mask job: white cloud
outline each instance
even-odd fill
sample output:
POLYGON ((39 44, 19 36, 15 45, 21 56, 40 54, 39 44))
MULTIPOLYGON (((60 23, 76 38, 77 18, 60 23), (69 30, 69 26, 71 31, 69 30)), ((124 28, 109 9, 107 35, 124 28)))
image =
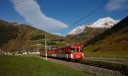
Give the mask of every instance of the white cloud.
POLYGON ((69 27, 65 24, 59 21, 52 18, 50 18, 44 15, 42 11, 41 13, 40 7, 35 0, 11 0, 11 1, 13 4, 15 9, 20 15, 24 17, 27 22, 28 22, 33 26, 39 29, 41 29, 45 31, 58 30, 66 28, 67 28, 69 27))
POLYGON ((128 0, 109 0, 105 7, 107 11, 113 11, 121 9, 123 9, 127 8, 127 4, 126 3, 128 0))

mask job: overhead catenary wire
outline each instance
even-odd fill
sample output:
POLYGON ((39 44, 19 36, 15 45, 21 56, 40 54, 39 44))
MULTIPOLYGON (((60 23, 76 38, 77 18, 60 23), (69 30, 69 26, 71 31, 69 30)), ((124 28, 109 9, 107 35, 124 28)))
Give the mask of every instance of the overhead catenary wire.
MULTIPOLYGON (((106 1, 98 7, 88 14, 76 22, 72 24, 70 28, 71 28, 79 22, 81 21, 96 11, 108 2, 108 0, 106 1)), ((63 32, 67 31, 67 30, 66 28, 64 31, 60 31, 63 32)), ((68 28, 68 30, 69 30, 69 29, 68 28)))
POLYGON ((87 15, 78 21, 73 24, 76 24, 84 19, 96 11, 108 2, 108 0, 101 5, 95 9, 87 15))
POLYGON ((116 16, 124 13, 128 11, 128 8, 127 10, 120 12, 115 15, 114 15, 110 17, 115 17, 116 16))
POLYGON ((121 12, 117 14, 112 16, 113 17, 114 17, 123 13, 127 12, 128 10, 128 9, 126 10, 121 12))
MULTIPOLYGON (((88 20, 86 22, 90 21, 91 20, 105 12, 107 10, 104 10, 102 11, 88 20)), ((121 0, 111 6, 108 8, 112 8, 113 7, 122 1, 123 0, 121 0)), ((83 22, 82 24, 84 24, 83 22)), ((110 2, 109 1, 109 3, 110 3, 110 2)), ((112 15, 112 17, 113 17, 113 16, 112 15)))
MULTIPOLYGON (((107 0, 106 2, 99 7, 91 12, 92 13, 90 13, 78 21, 73 24, 74 25, 81 21, 85 18, 93 13, 97 10, 99 10, 97 9, 99 8, 104 5, 104 4, 108 2, 107 0)), ((100 14, 106 11, 104 10, 102 11, 97 15, 96 15, 90 19, 86 21, 90 21, 91 19, 95 19, 93 18, 99 15, 102 15, 100 14)), ((110 17, 114 17, 118 15, 128 11, 128 10, 124 10, 126 11, 123 11, 113 16, 110 17)), ((109 7, 112 8, 113 7, 122 1, 123 0, 121 0, 119 1, 113 5, 109 7)), ((70 28, 72 28, 71 26, 70 28)), ((112 2, 112 1, 111 0, 111 2, 112 2)), ((83 24, 84 24, 84 23, 83 22, 83 24)), ((64 30, 64 32, 65 32, 65 31, 64 30)))

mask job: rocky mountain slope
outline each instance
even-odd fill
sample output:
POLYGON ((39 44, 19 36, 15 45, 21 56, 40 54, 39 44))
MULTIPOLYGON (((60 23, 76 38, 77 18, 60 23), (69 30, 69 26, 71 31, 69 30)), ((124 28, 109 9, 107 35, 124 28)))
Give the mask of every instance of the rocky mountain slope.
POLYGON ((85 32, 86 27, 95 28, 111 28, 111 27, 119 22, 119 20, 115 20, 109 17, 105 17, 107 18, 102 18, 91 24, 87 24, 85 25, 79 26, 70 31, 67 35, 74 35, 79 34, 83 32, 85 32))
POLYGON ((101 33, 105 30, 112 27, 113 26, 119 22, 119 20, 115 20, 109 17, 105 17, 107 18, 102 18, 91 24, 88 24, 80 26, 77 27, 68 33, 66 37, 70 38, 70 39, 75 41, 79 43, 80 44, 84 44, 84 42, 85 42, 91 38, 92 38, 101 33))

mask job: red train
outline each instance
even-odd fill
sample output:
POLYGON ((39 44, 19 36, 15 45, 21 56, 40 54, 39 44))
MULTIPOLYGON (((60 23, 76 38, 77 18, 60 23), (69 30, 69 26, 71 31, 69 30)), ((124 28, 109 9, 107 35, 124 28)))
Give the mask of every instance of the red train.
MULTIPOLYGON (((50 50, 47 50, 47 57, 57 58, 69 60, 77 60, 78 61, 84 58, 84 53, 82 52, 83 46, 77 45, 70 45, 72 46, 68 46, 54 49, 50 50)), ((46 52, 43 51, 39 54, 41 54, 41 56, 46 56, 46 52)))

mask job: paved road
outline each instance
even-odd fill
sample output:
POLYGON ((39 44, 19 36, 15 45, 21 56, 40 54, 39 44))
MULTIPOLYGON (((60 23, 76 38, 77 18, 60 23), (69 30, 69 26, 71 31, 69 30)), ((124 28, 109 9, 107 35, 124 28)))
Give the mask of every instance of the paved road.
POLYGON ((86 57, 83 59, 88 60, 89 60, 102 61, 115 63, 125 64, 128 64, 128 59, 115 58, 106 58, 94 57, 86 57))

